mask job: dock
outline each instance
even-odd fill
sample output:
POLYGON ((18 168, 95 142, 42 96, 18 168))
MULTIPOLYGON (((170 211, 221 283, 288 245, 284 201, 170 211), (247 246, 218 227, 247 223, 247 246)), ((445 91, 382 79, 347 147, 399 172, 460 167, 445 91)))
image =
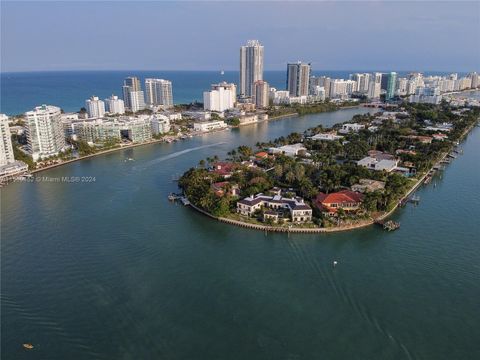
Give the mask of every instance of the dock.
POLYGON ((382 226, 383 229, 389 231, 393 231, 399 228, 400 228, 400 223, 392 220, 385 221, 383 220, 379 220, 375 222, 375 223, 381 226, 382 226))
POLYGON ((168 200, 173 202, 176 201, 180 201, 183 205, 187 206, 190 205, 190 201, 182 194, 170 193, 167 198, 168 198, 168 200))

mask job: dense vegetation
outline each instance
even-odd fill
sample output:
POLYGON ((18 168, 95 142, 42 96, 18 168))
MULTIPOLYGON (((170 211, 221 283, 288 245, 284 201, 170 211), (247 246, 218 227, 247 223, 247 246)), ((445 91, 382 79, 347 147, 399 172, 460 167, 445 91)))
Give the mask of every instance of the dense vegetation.
MULTIPOLYGON (((329 130, 320 125, 307 130, 303 134, 295 133, 256 145, 258 151, 273 147, 302 142, 311 156, 298 156, 294 158, 283 155, 258 159, 254 158, 255 150, 247 146, 241 146, 229 152, 226 160, 236 164, 236 169, 228 180, 230 184, 237 184, 243 197, 267 191, 275 186, 292 191, 310 201, 321 191, 327 193, 349 188, 363 178, 385 181, 385 190, 366 193, 363 203, 364 211, 371 212, 386 211, 393 207, 415 182, 397 173, 372 171, 357 165, 356 161, 366 156, 369 150, 377 150, 395 155, 397 149, 407 149, 412 151, 398 155, 401 161, 414 163, 419 176, 427 171, 437 162, 440 155, 450 150, 454 142, 458 141, 467 128, 476 122, 480 114, 480 109, 476 108, 460 113, 445 103, 438 106, 425 104, 402 104, 405 114, 397 114, 396 118, 379 122, 375 132, 367 129, 354 133, 346 134, 343 139, 335 141, 314 141, 310 139, 312 135, 329 130), (433 124, 440 124, 446 122, 453 124, 453 129, 449 132, 447 141, 434 141, 429 144, 422 143, 409 135, 428 136, 433 132, 425 130, 426 119, 433 124), (253 161, 257 166, 252 167, 246 166, 253 161)), ((200 162, 198 168, 192 168, 183 175, 179 182, 179 186, 193 203, 217 216, 226 216, 235 211, 236 199, 229 195, 217 196, 212 189, 211 184, 224 179, 205 168, 219 159, 214 157, 200 162)), ((376 116, 367 114, 354 116, 350 122, 371 125, 376 116)), ((317 223, 323 215, 316 211, 317 223)), ((333 129, 341 128, 341 124, 336 124, 333 129)))

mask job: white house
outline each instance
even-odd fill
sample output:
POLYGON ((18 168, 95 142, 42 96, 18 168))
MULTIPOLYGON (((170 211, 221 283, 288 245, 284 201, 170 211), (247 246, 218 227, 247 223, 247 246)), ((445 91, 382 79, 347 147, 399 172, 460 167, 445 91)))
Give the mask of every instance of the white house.
POLYGON ((365 129, 365 125, 360 124, 356 123, 345 123, 347 124, 343 124, 341 129, 337 132, 344 134, 347 134, 351 132, 357 132, 363 129, 365 129))
POLYGON ((357 165, 365 167, 368 169, 378 171, 384 171, 382 170, 389 172, 393 171, 398 165, 399 160, 397 159, 378 159, 374 157, 369 156, 362 159, 357 162, 357 165))
POLYGON ((201 122, 195 122, 194 125, 194 130, 197 131, 210 131, 212 130, 226 128, 227 124, 223 121, 205 121, 201 122))
POLYGON ((286 145, 276 148, 275 147, 269 148, 269 152, 272 154, 283 154, 287 156, 293 157, 297 156, 302 153, 308 156, 307 149, 300 143, 290 145, 286 145))
POLYGON ((344 137, 336 134, 337 133, 331 132, 329 133, 320 133, 315 135, 310 138, 313 140, 319 140, 332 141, 339 140, 343 138, 344 137))
POLYGON ((311 221, 312 217, 312 210, 310 206, 304 202, 304 200, 300 197, 285 198, 280 195, 269 196, 261 194, 257 194, 256 196, 251 196, 237 202, 237 212, 246 216, 250 216, 263 207, 265 207, 275 211, 280 211, 285 210, 289 211, 291 220, 294 222, 304 222, 311 221))

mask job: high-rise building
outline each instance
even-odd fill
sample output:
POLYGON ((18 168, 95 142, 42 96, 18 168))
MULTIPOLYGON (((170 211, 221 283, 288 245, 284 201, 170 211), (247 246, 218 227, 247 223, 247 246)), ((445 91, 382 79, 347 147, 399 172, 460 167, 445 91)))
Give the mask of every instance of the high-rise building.
POLYGON ((135 112, 145 109, 144 92, 142 91, 131 91, 129 94, 130 111, 135 112))
POLYGON ((351 80, 337 79, 333 79, 330 83, 330 92, 329 97, 332 98, 345 98, 346 96, 351 94, 356 91, 356 81, 351 80))
POLYGON ((305 96, 309 95, 309 87, 311 66, 310 63, 304 63, 300 62, 295 63, 291 63, 287 64, 287 77, 286 88, 289 92, 290 96, 305 96))
POLYGON ((395 92, 397 73, 395 72, 390 72, 388 75, 387 87, 386 88, 385 100, 389 100, 395 97, 395 92))
POLYGON ((356 73, 351 75, 351 80, 353 80, 357 82, 357 91, 360 93, 364 94, 368 93, 369 86, 370 80, 370 75, 372 74, 366 73, 356 73))
POLYGON ((124 81, 123 89, 123 94, 124 106, 134 112, 145 109, 145 103, 144 94, 141 89, 141 85, 140 80, 136 77, 127 77, 124 81))
POLYGON ((65 150, 65 141, 63 128, 61 120, 61 109, 54 106, 42 105, 31 111, 25 113, 26 123, 26 131, 27 135, 28 149, 34 161, 51 156, 54 156, 65 150))
POLYGON ((379 99, 380 97, 381 90, 382 74, 380 73, 374 73, 370 78, 368 91, 367 96, 370 99, 379 99))
POLYGON ((212 84, 210 91, 206 91, 203 93, 204 105, 205 110, 221 112, 233 108, 235 103, 235 99, 236 87, 234 84, 229 84, 225 82, 218 84, 212 84))
POLYGON ((105 103, 97 97, 96 96, 92 96, 91 98, 86 100, 86 103, 85 101, 87 111, 89 118, 99 118, 104 116, 105 112, 105 103))
POLYGON ((468 76, 471 80, 471 88, 475 89, 475 88, 479 87, 480 83, 479 75, 475 72, 471 72, 468 76))
POLYGON ((168 80, 147 78, 145 82, 146 104, 152 106, 162 106, 164 109, 173 107, 172 83, 168 80))
POLYGON ((111 114, 124 114, 125 110, 124 101, 120 99, 116 96, 112 94, 112 96, 106 99, 105 98, 106 110, 111 114))
POLYGON ((258 80, 263 80, 264 49, 258 40, 248 40, 246 46, 242 46, 240 49, 240 95, 248 97, 253 95, 253 83, 258 80))
POLYGON ((11 138, 11 135, 8 122, 8 117, 4 114, 0 114, 0 166, 6 165, 15 162, 14 156, 11 138))
POLYGON ((262 80, 257 80, 254 84, 254 93, 253 95, 255 104, 257 108, 265 108, 269 106, 269 92, 270 90, 269 85, 266 81, 262 80))

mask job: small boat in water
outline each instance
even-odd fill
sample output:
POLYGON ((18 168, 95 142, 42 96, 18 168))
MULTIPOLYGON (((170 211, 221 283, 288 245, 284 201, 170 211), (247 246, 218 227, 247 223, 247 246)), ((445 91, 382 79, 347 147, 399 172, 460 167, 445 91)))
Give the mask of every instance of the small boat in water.
POLYGON ((34 346, 32 344, 28 343, 24 343, 23 346, 24 348, 30 350, 34 348, 34 346))

